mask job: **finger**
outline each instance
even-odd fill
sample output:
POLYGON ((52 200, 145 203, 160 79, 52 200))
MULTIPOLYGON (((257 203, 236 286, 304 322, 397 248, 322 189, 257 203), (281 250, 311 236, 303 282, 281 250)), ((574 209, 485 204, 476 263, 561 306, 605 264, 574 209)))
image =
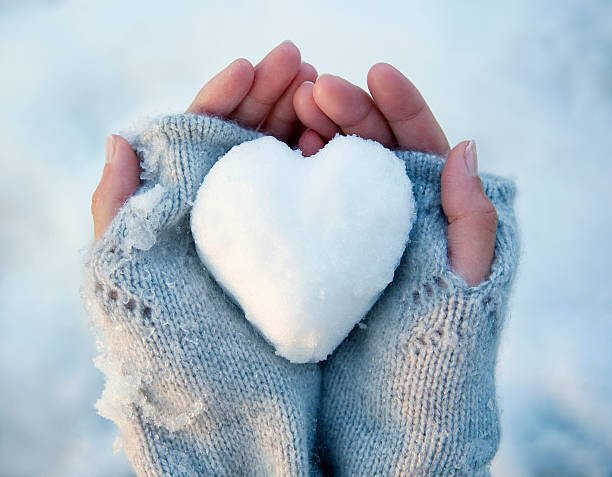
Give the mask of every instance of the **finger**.
POLYGON ((295 92, 293 99, 293 106, 299 120, 308 128, 316 132, 324 139, 329 140, 340 132, 338 127, 319 107, 315 101, 313 95, 313 91, 314 83, 310 82, 303 82, 295 92))
POLYGON ((261 127, 261 129, 281 140, 287 141, 288 139, 295 138, 296 124, 298 119, 293 104, 293 97, 295 92, 301 84, 307 81, 311 82, 316 80, 317 74, 316 69, 311 65, 307 63, 302 63, 297 74, 290 85, 285 91, 265 120, 261 127))
POLYGON ((315 154, 324 147, 325 143, 324 139, 315 131, 311 129, 306 129, 301 135, 298 141, 298 148, 302 151, 302 155, 306 158, 315 154))
POLYGON ((449 154, 442 172, 441 181, 441 193, 442 207, 448 221, 447 235, 451 266, 471 287, 485 280, 489 275, 494 253, 497 223, 497 215, 494 206, 485 194, 477 172, 476 148, 474 141, 464 141, 455 147, 449 154))
POLYGON ((313 96, 316 103, 323 112, 346 134, 355 134, 363 138, 373 139, 388 147, 394 145, 394 137, 385 118, 377 108, 368 94, 360 88, 341 78, 329 75, 323 75, 318 78, 313 89, 313 96))
POLYGON ((298 73, 301 63, 301 58, 299 50, 293 43, 286 41, 274 48, 255 68, 255 75, 252 87, 240 105, 232 112, 231 117, 246 127, 256 128, 267 116, 298 73))
POLYGON ((420 150, 442 155, 448 153, 449 145, 443 132, 423 98, 416 88, 404 75, 389 64, 380 63, 373 66, 368 73, 368 87, 377 106, 388 122, 394 134, 399 146, 403 148, 420 150))
POLYGON ((227 117, 243 100, 251 88, 254 78, 254 68, 248 60, 244 59, 237 59, 205 84, 196 96, 194 100, 187 110, 187 112, 197 114, 206 114, 223 117, 227 117))
POLYGON ((96 240, 102 236, 120 208, 131 195, 135 192, 139 185, 140 166, 138 158, 127 141, 123 137, 112 135, 107 138, 106 149, 106 162, 101 180, 92 198, 91 210, 94 224, 94 236, 96 240))

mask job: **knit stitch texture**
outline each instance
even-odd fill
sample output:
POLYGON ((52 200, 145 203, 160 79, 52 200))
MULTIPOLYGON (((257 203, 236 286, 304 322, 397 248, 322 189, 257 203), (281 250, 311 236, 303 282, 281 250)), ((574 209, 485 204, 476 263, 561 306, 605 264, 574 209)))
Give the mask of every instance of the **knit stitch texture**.
POLYGON ((204 268, 195 250, 189 226, 189 212, 199 186, 211 166, 234 145, 259 136, 234 124, 200 116, 187 115, 166 117, 150 125, 131 141, 142 161, 144 178, 142 188, 120 211, 103 238, 95 244, 88 267, 89 287, 95 297, 91 304, 95 322, 101 331, 104 354, 98 364, 107 375, 106 389, 98 405, 101 414, 115 421, 121 432, 123 448, 137 473, 144 476, 241 475, 310 475, 314 467, 312 463, 321 372, 316 365, 296 365, 274 354, 273 350, 245 319, 240 309, 235 306, 204 268))
POLYGON ((443 161, 434 155, 404 151, 398 152, 413 183, 417 212, 410 242, 393 281, 365 319, 326 362, 320 364, 293 364, 278 356, 219 287, 197 257, 189 227, 189 212, 199 186, 213 163, 235 145, 260 135, 220 119, 191 115, 173 115, 151 122, 130 140, 143 164, 142 187, 122 208, 102 239, 94 244, 86 266, 85 285, 87 304, 99 333, 102 353, 96 362, 108 379, 97 409, 120 429, 122 446, 138 475, 311 475, 320 473, 319 450, 325 468, 332 468, 335 475, 485 475, 499 442, 499 423, 495 395, 494 368, 499 337, 518 254, 513 207, 514 187, 509 181, 484 175, 485 190, 498 211, 499 219, 495 257, 490 279, 472 289, 449 270, 444 217, 440 207, 440 177, 443 161))
POLYGON ((518 259, 517 228, 512 208, 516 188, 512 182, 489 175, 482 176, 485 192, 492 201, 499 217, 494 261, 489 279, 475 287, 469 287, 464 280, 451 271, 447 254, 446 219, 441 208, 440 181, 443 159, 422 153, 398 152, 414 185, 417 217, 408 246, 392 282, 368 314, 361 327, 356 327, 330 358, 322 364, 323 375, 322 406, 319 419, 320 442, 326 453, 327 465, 338 475, 478 476, 489 475, 489 465, 498 448, 500 431, 495 389, 494 371, 500 332, 518 259))

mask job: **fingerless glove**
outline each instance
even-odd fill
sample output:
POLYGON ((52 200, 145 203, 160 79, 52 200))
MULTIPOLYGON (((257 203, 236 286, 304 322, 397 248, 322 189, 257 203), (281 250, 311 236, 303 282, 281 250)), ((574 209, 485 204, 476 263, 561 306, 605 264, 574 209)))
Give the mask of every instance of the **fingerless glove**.
POLYGON ((494 369, 499 339, 518 256, 517 233, 512 207, 515 187, 509 181, 483 175, 484 189, 495 205, 499 218, 494 262, 489 280, 472 288, 451 271, 447 257, 446 220, 440 206, 440 176, 444 160, 434 156, 412 152, 398 152, 413 183, 417 212, 409 243, 393 281, 362 322, 323 364, 293 364, 278 356, 219 287, 198 258, 190 232, 189 215, 195 195, 207 171, 234 145, 256 138, 258 134, 217 118, 180 114, 153 121, 131 139, 143 167, 142 187, 121 209, 103 238, 94 244, 86 266, 85 287, 87 303, 99 334, 101 354, 96 363, 106 375, 106 388, 98 404, 99 413, 117 423, 124 449, 138 475, 311 475, 320 472, 315 449, 323 454, 324 468, 331 468, 335 475, 411 475, 420 476, 485 475, 499 442, 499 419, 495 394, 494 369))
POLYGON ((107 377, 104 393, 97 405, 101 415, 113 420, 120 430, 122 446, 138 476, 250 475, 308 475, 316 471, 312 463, 321 372, 317 365, 296 365, 274 354, 273 349, 252 327, 203 266, 196 253, 189 227, 189 212, 199 186, 211 166, 234 145, 258 137, 257 133, 218 119, 190 114, 164 117, 146 126, 131 142, 142 162, 142 188, 124 205, 101 240, 94 244, 86 269, 86 297, 100 337, 101 356, 96 361, 107 377))
POLYGON ((320 442, 326 453, 326 461, 336 475, 461 476, 488 475, 488 467, 497 449, 499 441, 499 415, 496 402, 494 371, 500 333, 506 312, 507 302, 518 259, 517 229, 512 208, 515 189, 510 181, 487 175, 481 176, 485 191, 492 201, 499 216, 494 260, 489 280, 472 288, 451 271, 447 254, 446 219, 441 208, 440 182, 443 160, 433 155, 403 151, 396 154, 405 161, 407 174, 412 179, 417 210, 417 218, 410 235, 410 241, 392 282, 361 324, 349 336, 323 365, 322 407, 320 417, 320 442))

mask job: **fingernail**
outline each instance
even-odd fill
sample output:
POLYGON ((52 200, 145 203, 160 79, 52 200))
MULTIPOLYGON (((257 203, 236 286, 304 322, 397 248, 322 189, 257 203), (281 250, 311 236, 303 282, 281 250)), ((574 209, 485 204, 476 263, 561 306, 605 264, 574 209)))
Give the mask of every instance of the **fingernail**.
POLYGON ((470 140, 467 145, 464 151, 464 159, 467 171, 470 176, 474 177, 478 177, 477 154, 476 143, 472 140, 470 140))
POLYGON ((228 65, 231 69, 232 68, 244 62, 248 62, 249 61, 244 58, 237 58, 228 65))
POLYGON ((285 40, 279 44, 279 46, 289 44, 287 45, 291 45, 295 46, 296 45, 292 42, 294 41, 289 40, 285 40))
POLYGON ((108 164, 112 162, 115 155, 115 139, 114 135, 110 135, 106 138, 105 157, 105 163, 108 164))

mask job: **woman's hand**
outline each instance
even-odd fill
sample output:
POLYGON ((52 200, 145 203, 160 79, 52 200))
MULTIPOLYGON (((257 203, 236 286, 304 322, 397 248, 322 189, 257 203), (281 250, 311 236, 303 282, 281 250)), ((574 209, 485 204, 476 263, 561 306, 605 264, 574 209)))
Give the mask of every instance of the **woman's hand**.
POLYGON ((473 141, 461 142, 450 151, 447 139, 424 100, 414 85, 391 65, 381 63, 373 66, 368 73, 368 85, 371 96, 361 89, 339 77, 328 75, 321 76, 314 82, 306 82, 297 89, 294 98, 294 107, 301 122, 308 128, 299 138, 299 146, 305 155, 312 155, 317 151, 338 132, 373 139, 388 147, 426 151, 447 157, 441 179, 442 186, 441 195, 442 207, 448 221, 447 239, 451 266, 471 286, 479 284, 488 277, 493 259, 497 222, 496 210, 485 194, 477 172, 477 161, 476 148, 473 141))
MULTIPOLYGON (((372 97, 359 88, 338 77, 326 75, 316 79, 317 73, 311 65, 301 62, 300 51, 291 43, 285 42, 274 48, 255 68, 245 59, 236 60, 207 83, 197 95, 187 112, 213 115, 234 120, 249 128, 258 128, 288 142, 299 136, 298 145, 305 155, 312 155, 338 132, 374 139, 389 147, 422 150, 448 156, 442 175, 442 206, 449 223, 448 232, 449 255, 453 269, 464 278, 469 285, 476 285, 488 277, 493 256, 497 219, 495 209, 484 193, 477 175, 476 149, 473 142, 462 142, 450 151, 445 136, 419 92, 399 71, 387 64, 378 64, 372 67, 368 75, 368 84, 372 97), (301 123, 309 128, 302 132, 301 123)), ((97 240, 104 232, 121 206, 139 185, 139 168, 138 159, 125 139, 114 135, 107 140, 106 163, 101 181, 92 198, 92 213, 94 220, 94 235, 97 240)))
MULTIPOLYGON (((283 42, 275 48, 258 64, 254 67, 246 59, 237 59, 214 77, 201 89, 188 109, 188 113, 211 115, 233 120, 248 128, 262 130, 288 143, 297 138, 302 130, 293 106, 293 97, 297 88, 305 81, 314 81, 317 76, 316 70, 310 64, 302 63, 299 50, 290 42, 283 42)), ((101 180, 93 195, 91 208, 94 222, 94 239, 100 238, 113 219, 119 209, 136 190, 140 182, 139 177, 140 171, 138 159, 127 141, 120 136, 112 135, 107 139, 106 150, 106 162, 101 180)))

